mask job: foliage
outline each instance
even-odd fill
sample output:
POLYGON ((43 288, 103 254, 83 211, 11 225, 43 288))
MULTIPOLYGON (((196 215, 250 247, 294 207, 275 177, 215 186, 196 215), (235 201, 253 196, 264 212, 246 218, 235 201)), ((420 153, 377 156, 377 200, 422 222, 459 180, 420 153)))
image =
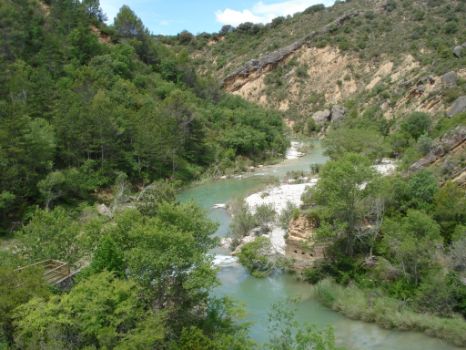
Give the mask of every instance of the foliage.
POLYGON ((269 239, 265 237, 258 237, 253 241, 242 246, 238 257, 242 265, 246 267, 253 276, 261 278, 269 275, 273 270, 273 263, 269 257, 271 248, 271 243, 269 239))
POLYGON ((254 216, 256 224, 260 226, 261 228, 265 228, 268 224, 274 223, 276 215, 276 212, 272 205, 263 204, 263 205, 256 206, 254 216))
POLYGON ((80 232, 80 227, 64 209, 59 207, 49 211, 37 209, 34 213, 30 221, 22 230, 19 235, 20 243, 20 255, 28 261, 32 263, 42 260, 55 259, 67 262, 74 265, 82 255, 79 238, 80 232))
POLYGON ((93 276, 77 285, 70 293, 62 296, 54 296, 48 301, 39 298, 34 299, 18 308, 16 313, 17 323, 17 331, 15 339, 18 345, 23 348, 36 348, 42 346, 72 349, 79 349, 91 346, 114 348, 132 330, 147 322, 147 318, 154 317, 158 318, 158 322, 152 323, 154 327, 146 342, 154 344, 164 338, 164 328, 159 315, 152 315, 145 312, 142 304, 138 297, 138 291, 135 282, 118 280, 111 273, 105 272, 93 276))
POLYGON ((430 117, 426 113, 418 112, 413 112, 401 122, 401 130, 408 134, 416 140, 418 140, 420 136, 426 133, 429 129, 431 125, 431 121, 430 117))
POLYGON ((299 210, 297 206, 290 202, 287 202, 285 209, 283 209, 278 219, 280 224, 280 226, 282 229, 287 231, 290 223, 291 221, 292 220, 297 218, 299 214, 299 210))
POLYGON ((98 0, 74 1, 52 1, 42 9, 37 2, 20 1, 3 3, 0 27, 8 32, 0 41, 0 60, 2 67, 0 97, 0 171, 2 175, 0 182, 2 230, 10 229, 13 223, 21 220, 29 207, 39 204, 47 208, 55 205, 74 204, 82 200, 93 201, 95 193, 115 182, 118 173, 126 173, 131 184, 145 184, 169 178, 189 181, 199 176, 218 159, 228 160, 218 166, 221 173, 239 157, 260 161, 283 154, 287 144, 279 114, 248 103, 240 98, 224 95, 212 79, 198 77, 186 51, 179 52, 162 44, 160 39, 152 37, 142 22, 127 5, 121 8, 112 27, 106 27, 98 0))
POLYGON ((5 258, 4 253, 0 253, 2 259, 2 263, 0 267, 0 347, 3 342, 11 345, 13 342, 13 311, 19 306, 27 302, 34 297, 47 297, 49 294, 49 290, 43 279, 43 271, 39 268, 27 268, 20 272, 16 271, 13 265, 5 263, 5 258))
POLYGON ((265 348, 275 350, 292 350, 309 349, 332 350, 343 349, 336 346, 334 333, 331 327, 320 331, 316 326, 308 325, 301 326, 295 319, 296 308, 290 300, 289 302, 281 304, 274 304, 269 315, 269 333, 273 335, 265 348))
POLYGON ((386 220, 383 227, 384 235, 383 241, 388 250, 389 256, 393 256, 393 260, 399 267, 403 275, 408 281, 416 286, 420 283, 421 277, 436 265, 435 258, 435 254, 441 245, 440 229, 437 223, 431 218, 423 212, 414 210, 408 210, 407 216, 399 220, 386 220))
POLYGON ((350 128, 346 128, 342 128, 334 129, 330 131, 324 141, 325 151, 332 159, 336 159, 347 153, 357 153, 367 157, 371 160, 381 159, 387 152, 384 139, 378 132, 371 129, 350 128))
POLYGON ((111 236, 105 234, 101 239, 94 253, 90 268, 93 273, 98 273, 104 271, 109 271, 115 273, 116 276, 123 276, 125 264, 122 250, 116 243, 111 236))
POLYGON ((462 225, 466 225, 466 197, 464 192, 456 183, 449 181, 441 187, 439 189, 434 196, 434 203, 435 207, 434 212, 434 217, 440 225, 442 233, 447 242, 451 240, 456 227, 462 225))
POLYGON ((233 238, 238 241, 245 236, 248 235, 251 230, 256 227, 256 221, 254 216, 251 212, 247 204, 243 201, 233 206, 233 219, 230 225, 230 232, 233 238))
POLYGON ((375 175, 374 171, 364 157, 350 153, 346 153, 338 160, 331 161, 324 165, 320 172, 320 179, 316 187, 310 190, 310 202, 304 204, 308 206, 315 206, 322 223, 320 230, 322 234, 328 234, 344 242, 346 254, 351 256, 354 252, 355 239, 357 231, 361 226, 368 211, 366 200, 374 189, 370 185, 370 181, 374 179, 375 175))
POLYGON ((420 313, 412 311, 406 304, 395 299, 374 295, 374 293, 367 293, 355 286, 343 287, 328 279, 320 282, 314 289, 314 296, 325 305, 354 319, 359 319, 368 322, 374 322, 387 329, 396 328, 404 330, 410 330, 423 332, 449 341, 459 346, 466 344, 466 339, 464 331, 464 320, 458 317, 450 318, 443 318, 427 313, 420 313))

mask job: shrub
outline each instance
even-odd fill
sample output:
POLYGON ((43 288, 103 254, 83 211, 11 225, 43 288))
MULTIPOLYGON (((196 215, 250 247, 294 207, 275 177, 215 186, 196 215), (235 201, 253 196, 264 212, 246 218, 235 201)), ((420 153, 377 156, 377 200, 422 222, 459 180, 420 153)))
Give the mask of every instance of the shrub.
POLYGON ((273 262, 269 259, 268 255, 270 254, 271 244, 270 240, 265 237, 259 237, 252 242, 246 244, 242 247, 238 257, 242 265, 246 267, 251 274, 255 277, 261 278, 268 276, 272 272, 273 268, 273 262))
POLYGON ((230 233, 234 240, 239 240, 243 237, 247 235, 256 225, 256 221, 254 215, 250 211, 248 205, 242 202, 233 206, 233 217, 232 221, 230 225, 230 233))
POLYGON ((429 335, 446 340, 458 346, 466 346, 466 333, 464 330, 464 320, 460 317, 444 318, 425 313, 417 313, 407 307, 404 303, 388 297, 378 295, 375 293, 369 293, 354 286, 346 287, 342 287, 330 279, 326 279, 319 282, 313 289, 314 296, 323 304, 328 307, 340 312, 353 319, 358 319, 370 322, 375 322, 379 325, 385 328, 394 328, 402 330, 410 330, 423 332, 429 335))
POLYGON ((279 217, 279 223, 281 228, 285 230, 289 230, 288 229, 289 224, 292 219, 296 219, 299 215, 299 210, 297 206, 290 202, 288 202, 285 209, 282 212, 279 217))
POLYGON ((272 205, 268 205, 264 204, 257 207, 254 216, 254 220, 256 225, 261 227, 262 229, 266 228, 267 225, 274 222, 275 220, 276 212, 272 205))
POLYGON ((411 136, 416 140, 422 135, 426 133, 429 129, 431 125, 431 120, 428 114, 421 112, 412 112, 401 124, 401 130, 405 132, 411 136))

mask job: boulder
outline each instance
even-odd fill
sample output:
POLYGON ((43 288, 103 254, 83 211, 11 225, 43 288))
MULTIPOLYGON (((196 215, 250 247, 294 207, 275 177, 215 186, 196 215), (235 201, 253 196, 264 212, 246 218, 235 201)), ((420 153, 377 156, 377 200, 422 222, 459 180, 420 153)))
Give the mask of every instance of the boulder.
POLYGON ((444 86, 447 88, 455 87, 457 83, 457 76, 456 72, 452 71, 449 72, 444 74, 441 79, 444 86))
POLYGON ((427 167, 448 154, 449 152, 457 147, 466 141, 466 126, 461 125, 448 132, 440 138, 435 141, 431 151, 425 156, 414 163, 410 167, 408 171, 415 172, 427 167))
POLYGON ((112 217, 112 213, 110 209, 104 204, 99 204, 101 205, 97 205, 96 209, 99 214, 103 216, 110 217, 110 218, 112 217))
POLYGON ((331 121, 334 122, 338 121, 344 118, 346 113, 346 110, 343 106, 339 105, 335 105, 332 107, 331 116, 331 121))
POLYGON ((456 99, 450 107, 447 112, 447 115, 450 117, 456 116, 455 115, 466 111, 466 94, 465 96, 461 96, 456 99))
POLYGON ((466 48, 466 42, 465 42, 462 44, 454 47, 453 52, 453 53, 456 57, 460 58, 464 52, 466 48))
POLYGON ((454 46, 453 52, 454 56, 455 56, 459 58, 462 56, 463 46, 456 46, 455 48, 454 46))
POLYGON ((330 110, 326 109, 327 110, 319 111, 313 114, 312 118, 318 125, 322 125, 329 121, 330 121, 331 114, 330 110))

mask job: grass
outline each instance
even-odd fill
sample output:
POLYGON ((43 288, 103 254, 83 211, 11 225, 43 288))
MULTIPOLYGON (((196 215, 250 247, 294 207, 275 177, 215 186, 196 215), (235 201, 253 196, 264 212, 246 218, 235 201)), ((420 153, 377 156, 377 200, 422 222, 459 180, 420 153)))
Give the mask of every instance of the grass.
POLYGON ((390 298, 378 295, 372 291, 365 291, 354 286, 344 287, 337 284, 328 278, 318 283, 314 288, 314 295, 322 304, 351 318, 368 322, 373 322, 384 328, 391 329, 418 331, 437 338, 443 339, 458 346, 466 346, 466 321, 461 317, 443 318, 431 314, 423 313, 417 313, 409 309, 400 301, 390 298))

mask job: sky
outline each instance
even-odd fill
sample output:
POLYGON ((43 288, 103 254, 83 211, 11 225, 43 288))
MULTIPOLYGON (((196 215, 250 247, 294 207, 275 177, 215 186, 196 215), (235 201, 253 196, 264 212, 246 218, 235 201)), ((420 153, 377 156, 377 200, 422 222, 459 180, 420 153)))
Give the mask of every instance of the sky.
POLYGON ((267 23, 276 17, 290 15, 302 11, 311 5, 322 3, 328 6, 333 4, 334 0, 206 0, 100 0, 100 4, 111 24, 121 5, 127 5, 141 18, 145 25, 153 34, 174 35, 186 29, 194 34, 205 32, 211 33, 218 32, 223 25, 228 24, 235 26, 244 22, 267 23))

